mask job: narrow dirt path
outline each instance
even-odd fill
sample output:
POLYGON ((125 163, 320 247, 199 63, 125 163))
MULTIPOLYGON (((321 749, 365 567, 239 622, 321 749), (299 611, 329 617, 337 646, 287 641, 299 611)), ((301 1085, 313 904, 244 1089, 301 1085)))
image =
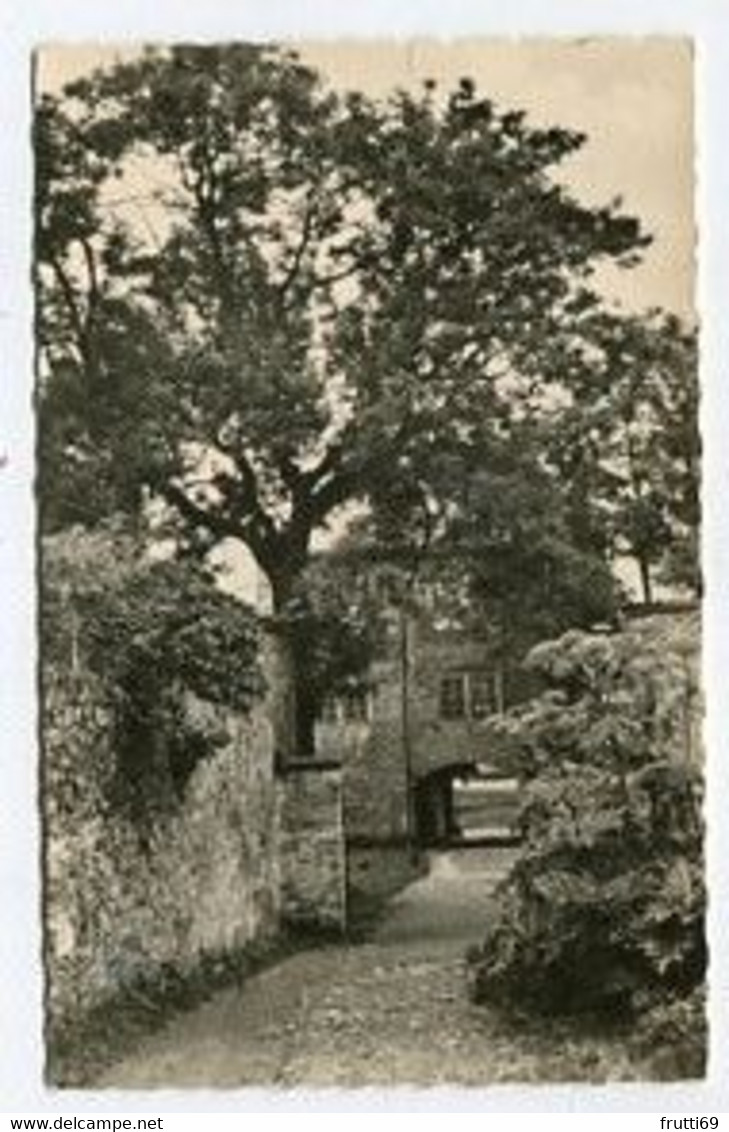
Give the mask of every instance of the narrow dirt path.
POLYGON ((393 902, 388 916, 370 943, 353 946, 338 946, 300 953, 251 979, 242 989, 223 992, 195 1011, 179 1017, 143 1045, 136 1054, 112 1067, 99 1083, 102 1087, 141 1088, 163 1087, 320 1086, 483 1084, 496 1082, 559 1079, 559 1056, 551 1068, 541 1043, 517 1037, 491 1011, 471 1005, 466 992, 464 950, 482 934, 484 900, 507 867, 511 856, 506 850, 470 850, 433 855, 429 874, 408 887, 393 902))

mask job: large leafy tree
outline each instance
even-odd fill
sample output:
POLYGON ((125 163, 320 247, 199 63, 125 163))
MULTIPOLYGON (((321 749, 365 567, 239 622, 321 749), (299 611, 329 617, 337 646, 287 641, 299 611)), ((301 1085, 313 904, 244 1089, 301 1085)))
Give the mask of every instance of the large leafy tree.
POLYGON ((575 200, 554 174, 586 139, 565 129, 532 129, 519 112, 501 113, 466 80, 444 98, 428 83, 420 95, 400 92, 378 105, 359 94, 333 94, 293 55, 256 45, 154 51, 71 85, 62 100, 42 99, 37 118, 39 335, 46 411, 41 415, 47 521, 158 495, 174 510, 183 535, 204 550, 227 538, 245 543, 270 582, 276 611, 286 609, 310 555, 312 535, 352 500, 396 502, 404 509, 448 508, 442 492, 459 460, 486 462, 519 406, 545 375, 557 374, 584 331, 584 311, 595 306, 588 277, 602 258, 630 265, 646 240, 637 223, 611 207, 588 209, 575 200), (145 225, 114 209, 114 200, 138 197, 140 183, 148 197, 145 225))

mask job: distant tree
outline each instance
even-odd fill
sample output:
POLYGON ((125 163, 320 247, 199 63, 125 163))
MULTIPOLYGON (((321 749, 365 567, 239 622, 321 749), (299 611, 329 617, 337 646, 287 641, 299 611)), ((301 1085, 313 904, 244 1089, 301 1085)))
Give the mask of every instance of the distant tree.
POLYGON ((696 335, 675 317, 657 312, 633 318, 601 312, 591 314, 590 352, 582 369, 575 367, 566 383, 572 400, 556 421, 551 446, 552 456, 571 493, 578 532, 588 532, 594 544, 602 540, 615 552, 633 557, 639 569, 643 601, 651 603, 654 578, 680 584, 699 593, 701 586, 698 544, 700 513, 700 448, 696 335))
POLYGON ((165 500, 203 550, 226 538, 244 542, 271 583, 275 611, 285 611, 309 559, 313 532, 326 525, 335 510, 358 499, 429 497, 446 461, 472 460, 487 452, 517 402, 514 391, 541 381, 581 332, 581 313, 596 302, 587 277, 602 258, 630 266, 647 240, 636 222, 611 207, 582 207, 550 174, 586 140, 568 129, 531 129, 520 112, 501 113, 466 80, 442 99, 429 83, 421 95, 399 92, 380 105, 360 94, 332 94, 292 54, 253 45, 152 51, 67 87, 62 101, 42 98, 36 119, 38 320, 41 347, 43 490, 47 515, 98 510, 148 494, 165 500), (133 197, 141 181, 151 196, 147 214, 155 240, 138 224, 112 222, 114 194, 133 197))
POLYGON ((476 540, 469 570, 470 592, 477 614, 488 627, 496 653, 506 663, 522 660, 530 646, 572 627, 586 627, 614 621, 621 593, 604 556, 589 547, 581 546, 570 528, 564 490, 535 463, 530 467, 521 456, 474 486, 469 521, 476 540))
POLYGON ((417 578, 430 593, 432 612, 487 638, 494 658, 507 669, 520 663, 532 645, 572 627, 586 627, 614 621, 621 595, 606 557, 594 547, 582 545, 571 526, 570 489, 545 462, 545 444, 541 426, 525 421, 512 423, 500 440, 469 462, 452 463, 449 477, 443 468, 437 486, 439 495, 431 494, 396 533, 397 511, 373 511, 374 545, 385 548, 380 553, 417 578))

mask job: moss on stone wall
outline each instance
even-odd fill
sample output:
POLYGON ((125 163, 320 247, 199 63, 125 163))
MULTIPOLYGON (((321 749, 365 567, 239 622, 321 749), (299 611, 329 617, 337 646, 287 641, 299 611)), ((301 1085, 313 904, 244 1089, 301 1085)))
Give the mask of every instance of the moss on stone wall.
POLYGON ((270 728, 261 708, 242 718, 210 708, 229 737, 213 756, 194 769, 178 808, 159 817, 144 839, 130 818, 109 808, 103 782, 114 772, 113 717, 102 684, 91 676, 47 671, 43 699, 43 790, 45 829, 45 902, 47 1002, 51 1033, 71 1016, 95 1007, 107 997, 167 966, 183 974, 207 955, 234 950, 277 929, 279 894, 277 823, 270 728))

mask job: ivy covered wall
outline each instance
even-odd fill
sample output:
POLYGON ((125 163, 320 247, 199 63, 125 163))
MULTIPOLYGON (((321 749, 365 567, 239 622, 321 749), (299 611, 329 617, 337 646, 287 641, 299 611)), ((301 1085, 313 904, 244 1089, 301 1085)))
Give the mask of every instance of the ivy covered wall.
POLYGON ((41 564, 41 793, 44 822, 45 965, 50 1038, 116 993, 171 975, 183 978, 209 960, 223 960, 277 932, 284 921, 306 919, 307 926, 344 927, 344 859, 340 773, 330 766, 282 776, 275 771, 273 715, 281 678, 271 636, 253 610, 218 589, 213 578, 192 561, 150 557, 124 532, 69 530, 44 542, 41 564))
POLYGON ((159 810, 153 822, 142 831, 129 813, 110 807, 108 785, 115 772, 113 711, 102 683, 91 676, 53 670, 46 673, 43 705, 45 845, 45 903, 47 999, 51 1029, 63 1026, 65 1020, 99 1004, 116 991, 138 984, 169 967, 182 976, 204 957, 230 952, 277 930, 279 906, 277 807, 270 728, 262 706, 243 717, 192 700, 187 710, 218 724, 227 738, 193 769, 177 806, 159 810))

